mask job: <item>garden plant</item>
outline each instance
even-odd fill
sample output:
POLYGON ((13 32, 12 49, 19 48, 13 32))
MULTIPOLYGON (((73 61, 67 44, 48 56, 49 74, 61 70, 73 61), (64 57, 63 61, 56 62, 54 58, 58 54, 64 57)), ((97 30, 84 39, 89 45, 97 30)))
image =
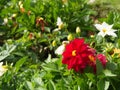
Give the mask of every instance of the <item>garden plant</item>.
POLYGON ((120 1, 118 0, 59 0, 0 0, 0 90, 119 90, 120 88, 120 26, 120 9, 118 4, 120 1))

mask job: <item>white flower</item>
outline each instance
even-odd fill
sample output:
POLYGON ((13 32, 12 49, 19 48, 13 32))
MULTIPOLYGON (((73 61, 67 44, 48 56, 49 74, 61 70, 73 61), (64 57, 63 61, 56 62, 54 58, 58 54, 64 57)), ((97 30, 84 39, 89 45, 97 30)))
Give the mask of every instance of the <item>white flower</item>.
POLYGON ((62 55, 62 53, 63 53, 65 49, 65 45, 63 45, 65 44, 61 45, 55 50, 55 54, 62 55))
POLYGON ((3 22, 4 20, 3 25, 4 25, 8 23, 8 18, 4 18, 3 22))
POLYGON ((55 32, 60 30, 64 27, 64 23, 62 21, 60 17, 58 17, 57 20, 56 24, 58 27, 59 28, 55 28, 53 31, 55 32))
POLYGON ((58 17, 57 20, 57 26, 61 25, 63 23, 60 17, 58 17))
POLYGON ((0 62, 0 76, 2 76, 8 69, 7 70, 6 66, 3 66, 3 62, 0 62))
POLYGON ((114 24, 110 25, 105 22, 101 23, 103 24, 97 24, 93 25, 100 31, 98 34, 98 35, 102 35, 100 36, 105 37, 107 35, 114 36, 112 37, 117 37, 117 34, 116 36, 115 31, 118 31, 113 29, 112 30, 113 25, 114 24))
POLYGON ((55 50, 55 54, 60 55, 62 55, 63 51, 64 52, 66 44, 70 43, 68 42, 70 41, 63 41, 62 44, 63 45, 61 45, 55 50))
POLYGON ((57 18, 57 23, 58 29, 62 29, 64 24, 63 23, 60 17, 57 18))
POLYGON ((95 2, 95 0, 89 0, 88 3, 89 4, 91 4, 95 2))
POLYGON ((10 17, 16 17, 17 15, 18 14, 14 14, 10 17))

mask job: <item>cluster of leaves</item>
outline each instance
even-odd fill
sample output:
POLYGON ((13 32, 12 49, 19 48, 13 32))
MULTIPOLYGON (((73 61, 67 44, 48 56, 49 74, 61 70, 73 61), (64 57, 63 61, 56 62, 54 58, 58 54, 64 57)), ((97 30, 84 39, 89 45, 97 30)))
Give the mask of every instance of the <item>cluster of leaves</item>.
POLYGON ((118 54, 112 58, 111 53, 115 47, 120 48, 120 39, 119 35, 120 27, 120 16, 118 12, 111 12, 107 17, 103 18, 103 17, 98 20, 102 22, 105 21, 110 24, 114 24, 114 28, 118 30, 117 32, 118 38, 113 38, 109 37, 104 40, 100 37, 96 36, 96 32, 93 26, 94 21, 93 16, 94 18, 97 12, 93 10, 91 6, 86 2, 89 0, 30 0, 20 0, 22 1, 14 0, 7 0, 9 1, 0 0, 0 45, 0 61, 2 61, 8 65, 8 69, 6 73, 0 78, 0 89, 3 90, 98 90, 108 90, 106 89, 114 90, 118 90, 120 81, 119 79, 120 73, 120 66, 118 54), (108 61, 105 71, 100 63, 101 62, 97 61, 97 74, 89 73, 87 72, 82 74, 67 70, 66 66, 61 63, 61 56, 57 56, 54 52, 56 48, 60 45, 62 41, 67 40, 67 37, 70 33, 74 37, 85 37, 86 42, 90 43, 90 46, 96 49, 98 53, 103 52, 107 57, 108 61), (60 30, 56 31, 54 30, 58 28, 56 24, 57 20, 57 17, 61 17, 65 27, 60 30), (81 31, 78 35, 76 32, 76 27, 80 27, 81 31), (92 33, 95 37, 89 37, 92 33), (19 5, 22 4, 22 7, 19 5), (7 21, 4 20, 7 19, 7 21), (54 46, 53 44, 54 41, 54 46))

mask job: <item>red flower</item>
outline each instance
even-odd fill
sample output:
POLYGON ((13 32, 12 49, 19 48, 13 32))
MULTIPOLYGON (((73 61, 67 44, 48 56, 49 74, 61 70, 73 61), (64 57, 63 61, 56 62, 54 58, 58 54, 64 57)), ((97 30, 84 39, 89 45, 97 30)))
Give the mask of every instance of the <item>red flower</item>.
POLYGON ((70 43, 66 45, 66 48, 62 55, 63 55, 62 63, 65 64, 69 65, 68 66, 68 69, 73 69, 77 72, 83 72, 86 67, 90 61, 89 56, 91 55, 92 57, 94 53, 91 51, 88 45, 84 43, 84 39, 74 39, 74 40, 70 42, 70 43))
POLYGON ((91 61, 93 61, 88 64, 93 68, 93 69, 96 74, 96 60, 98 59, 101 63, 103 66, 104 68, 105 66, 107 61, 106 57, 102 54, 96 54, 98 55, 91 56, 89 55, 90 62, 91 61))
POLYGON ((65 64, 67 64, 68 69, 73 69, 77 72, 83 72, 86 67, 89 66, 93 68, 94 72, 96 72, 96 61, 97 59, 100 60, 100 61, 105 68, 105 66, 107 61, 105 56, 102 54, 98 54, 97 56, 95 49, 89 47, 88 44, 87 45, 84 41, 84 39, 80 39, 78 38, 76 39, 75 39, 68 44, 66 45, 65 50, 62 55, 63 55, 62 63, 65 64))
POLYGON ((107 61, 105 56, 102 54, 98 54, 97 57, 99 61, 100 59, 100 61, 105 68, 105 66, 107 61))

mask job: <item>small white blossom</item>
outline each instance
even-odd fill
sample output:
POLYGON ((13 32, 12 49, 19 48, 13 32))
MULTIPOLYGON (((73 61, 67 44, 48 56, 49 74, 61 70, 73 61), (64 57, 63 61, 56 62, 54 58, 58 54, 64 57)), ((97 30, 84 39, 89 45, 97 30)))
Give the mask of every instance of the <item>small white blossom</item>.
POLYGON ((12 14, 12 17, 16 17, 18 15, 16 14, 12 14))
POLYGON ((62 25, 60 24, 64 24, 63 23, 60 17, 58 17, 57 20, 57 26, 62 25))
POLYGON ((63 53, 65 49, 65 45, 63 44, 61 45, 55 50, 55 54, 59 55, 63 55, 61 54, 63 53))
POLYGON ((18 3, 19 7, 22 3, 22 1, 19 1, 18 3))
POLYGON ((0 62, 0 76, 2 76, 7 70, 6 66, 3 66, 3 62, 0 62))
POLYGON ((65 47, 69 42, 70 41, 63 41, 62 44, 63 45, 61 45, 55 50, 55 54, 60 55, 62 55, 63 51, 64 53, 65 47))
POLYGON ((8 18, 4 18, 3 22, 4 20, 3 25, 4 25, 8 23, 8 18))
POLYGON ((60 17, 57 18, 57 23, 58 29, 62 29, 63 25, 64 25, 60 17))
POLYGON ((105 37, 107 35, 115 37, 117 37, 117 34, 116 36, 115 31, 118 31, 113 29, 112 30, 113 25, 114 24, 110 25, 105 22, 101 23, 103 24, 96 24, 94 25, 100 32, 97 34, 103 37, 105 37))
POLYGON ((64 26, 64 24, 59 16, 57 19, 56 26, 57 24, 58 28, 56 28, 52 31, 55 32, 61 30, 64 26))
POLYGON ((95 2, 95 0, 89 0, 88 3, 89 4, 91 4, 95 2))

